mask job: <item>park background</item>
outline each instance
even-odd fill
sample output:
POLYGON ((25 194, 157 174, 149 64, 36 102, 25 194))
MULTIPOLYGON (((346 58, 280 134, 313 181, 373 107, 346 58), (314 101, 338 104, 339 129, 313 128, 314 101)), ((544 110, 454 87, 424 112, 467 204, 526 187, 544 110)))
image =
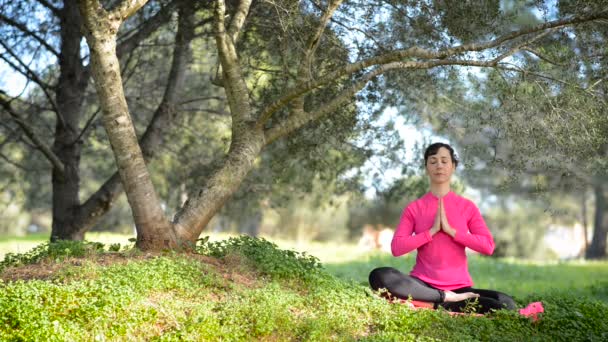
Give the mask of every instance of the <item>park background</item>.
MULTIPOLYGON (((59 253, 48 240, 99 241, 113 252, 129 253, 135 239, 141 250, 163 250, 141 238, 155 229, 135 220, 133 211, 162 215, 167 228, 200 208, 202 226, 200 252, 214 257, 213 242, 258 247, 263 255, 274 255, 274 247, 248 240, 227 240, 244 234, 275 242, 278 249, 305 252, 318 257, 329 275, 356 285, 324 285, 304 279, 311 288, 364 292, 368 270, 388 264, 409 271, 414 257, 393 258, 387 251, 358 243, 367 228, 394 229, 405 205, 429 190, 421 159, 425 147, 434 141, 451 143, 461 161, 454 178, 453 190, 477 203, 497 244, 491 259, 471 253, 471 271, 479 287, 490 287, 514 294, 520 305, 546 297, 552 312, 541 326, 530 327, 511 316, 513 339, 520 333, 602 340, 608 333, 605 323, 596 319, 606 313, 606 276, 608 133, 606 70, 607 4, 594 1, 484 1, 479 3, 431 1, 225 1, 226 27, 233 45, 218 44, 218 1, 151 0, 123 22, 117 36, 104 36, 107 41, 117 41, 120 80, 105 78, 112 73, 90 66, 95 54, 88 45, 95 41, 94 24, 102 20, 75 1, 1 1, 0 99, 0 254, 6 267, 17 267, 47 257, 70 268, 79 248, 69 244, 59 253), (131 122, 141 150, 141 156, 119 147, 120 130, 112 131, 112 109, 121 109, 117 123, 131 122), (123 192, 121 182, 136 190, 142 183, 129 172, 145 161, 144 186, 154 190, 154 198, 123 192), (128 112, 101 100, 103 90, 125 98, 128 112), (264 145, 257 140, 249 120, 254 120, 266 133, 264 145), (351 72, 348 67, 363 61, 372 61, 351 72), (589 337, 575 333, 589 324, 589 337), (237 61, 229 59, 231 49, 236 50, 237 61), (575 296, 563 302, 565 292, 575 296)), ((251 306, 281 302, 289 317, 308 316, 287 339, 382 338, 399 331, 384 307, 374 313, 386 321, 357 321, 350 329, 346 321, 324 321, 324 313, 308 312, 292 297, 261 299, 242 289, 243 298, 257 298, 251 306), (341 327, 334 337, 330 322, 341 327)), ((239 328, 260 339, 281 335, 295 320, 274 327, 269 320, 247 328, 232 320, 233 330, 216 331, 216 337, 247 339, 236 332, 239 328)), ((449 338, 450 322, 430 315, 406 329, 415 337, 449 338), (444 324, 436 332, 435 318, 444 324)), ((64 338, 78 325, 58 312, 40 320, 40 335, 51 329, 64 338)), ((158 324, 161 309, 136 324, 162 325, 146 338, 180 330, 185 316, 158 324)), ((477 333, 463 324, 456 329, 469 338, 490 339, 494 323, 479 323, 477 333)), ((281 267, 268 271, 252 259, 264 288, 282 279, 281 267)), ((127 331, 109 329, 100 335, 123 339, 135 338, 127 331)), ((235 309, 220 297, 210 312, 235 309)), ((100 1, 106 9, 121 12, 120 1, 100 1)), ((16 335, 28 325, 15 318, 11 326, 16 335)), ((39 273, 25 268, 22 280, 39 273)), ((102 321, 117 314, 97 313, 102 321)), ((6 282, 20 278, 9 271, 6 282)), ((64 269, 58 278, 72 276, 64 269)), ((155 230, 161 235, 173 228, 155 230)))

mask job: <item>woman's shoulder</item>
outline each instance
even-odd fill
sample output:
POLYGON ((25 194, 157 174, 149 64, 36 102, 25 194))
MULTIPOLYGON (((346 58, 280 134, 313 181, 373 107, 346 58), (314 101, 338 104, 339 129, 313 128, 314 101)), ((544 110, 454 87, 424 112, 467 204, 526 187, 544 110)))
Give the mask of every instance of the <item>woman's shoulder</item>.
POLYGON ((422 196, 408 201, 404 208, 404 210, 406 210, 410 209, 410 210, 421 207, 422 206, 426 203, 427 199, 426 198, 427 194, 425 194, 422 196))
POLYGON ((465 207, 471 207, 476 208, 477 206, 475 203, 475 202, 468 198, 458 194, 454 192, 451 192, 454 201, 459 204, 465 207))

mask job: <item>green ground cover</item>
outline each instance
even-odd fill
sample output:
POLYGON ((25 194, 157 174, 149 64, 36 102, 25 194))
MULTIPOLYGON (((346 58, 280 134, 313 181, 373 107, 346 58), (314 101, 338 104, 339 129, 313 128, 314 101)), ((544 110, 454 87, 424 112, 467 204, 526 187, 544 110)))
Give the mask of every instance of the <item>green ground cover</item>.
MULTIPOLYGON (((475 283, 474 287, 493 289, 507 293, 522 299, 528 296, 537 295, 553 291, 565 291, 593 297, 608 303, 608 298, 603 291, 597 291, 598 286, 608 283, 608 261, 539 262, 511 259, 498 259, 472 255, 469 259, 469 270, 475 283)), ((384 266, 394 267, 405 273, 410 271, 415 261, 415 254, 397 258, 385 253, 368 253, 360 256, 355 260, 331 263, 325 265, 328 272, 344 279, 350 279, 362 285, 367 285, 369 272, 374 268, 384 266)))
MULTIPOLYGON (((35 234, 30 234, 23 236, 6 236, 0 237, 0 260, 2 260, 7 253, 24 253, 31 250, 32 248, 49 240, 49 233, 37 233, 35 234)), ((129 243, 129 239, 134 236, 121 234, 102 232, 90 232, 86 234, 86 240, 91 241, 100 242, 105 244, 120 243, 124 245, 129 243)))
POLYGON ((608 280, 607 262, 538 264, 471 256, 471 271, 478 287, 490 287, 514 294, 519 305, 541 299, 547 311, 539 322, 533 322, 513 312, 498 312, 485 317, 463 316, 453 317, 441 311, 423 310, 413 311, 402 305, 390 304, 374 295, 366 286, 367 275, 373 267, 391 265, 406 271, 411 267, 414 257, 396 258, 380 253, 362 253, 347 245, 325 245, 324 254, 335 256, 321 267, 317 259, 306 254, 281 249, 267 241, 244 237, 206 242, 198 247, 199 254, 145 253, 126 249, 122 246, 96 243, 43 245, 26 254, 6 256, 2 264, 2 281, 0 285, 0 340, 19 341, 129 341, 134 340, 171 341, 328 340, 391 341, 412 340, 583 341, 602 341, 608 339, 608 280))

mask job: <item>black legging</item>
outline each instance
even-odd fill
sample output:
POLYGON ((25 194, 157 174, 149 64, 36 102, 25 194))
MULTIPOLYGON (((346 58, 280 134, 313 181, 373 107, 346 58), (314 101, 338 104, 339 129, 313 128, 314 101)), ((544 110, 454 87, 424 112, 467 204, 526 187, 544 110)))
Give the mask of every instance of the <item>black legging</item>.
MULTIPOLYGON (((392 296, 403 299, 407 299, 410 297, 414 300, 430 302, 435 303, 435 308, 440 306, 449 311, 460 312, 464 310, 470 300, 475 300, 475 298, 456 302, 444 302, 445 296, 444 291, 434 288, 429 284, 415 277, 404 274, 392 267, 381 267, 373 270, 369 276, 369 280, 371 287, 375 290, 386 289, 392 296)), ((493 309, 504 309, 515 310, 516 306, 513 298, 503 293, 497 291, 466 287, 452 290, 456 293, 472 292, 480 295, 477 299, 476 313, 486 313, 493 309)))

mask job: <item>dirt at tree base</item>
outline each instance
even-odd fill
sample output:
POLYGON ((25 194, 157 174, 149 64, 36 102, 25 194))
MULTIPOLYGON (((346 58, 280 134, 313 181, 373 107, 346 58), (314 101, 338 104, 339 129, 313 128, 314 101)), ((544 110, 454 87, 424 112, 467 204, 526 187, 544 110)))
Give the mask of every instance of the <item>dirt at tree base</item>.
POLYGON ((256 287, 261 276, 252 270, 247 270, 243 268, 243 264, 239 257, 230 255, 225 258, 216 258, 193 253, 179 253, 170 255, 165 252, 146 252, 131 255, 119 252, 109 252, 107 253, 96 254, 83 257, 74 257, 64 258, 58 261, 52 260, 44 260, 40 262, 26 265, 6 267, 0 274, 0 279, 5 283, 21 281, 42 280, 50 280, 54 279, 65 270, 69 268, 84 266, 86 264, 96 264, 102 267, 108 267, 114 265, 120 265, 132 262, 141 262, 161 257, 175 256, 180 257, 185 257, 189 259, 195 259, 209 268, 219 273, 227 282, 231 282, 251 288, 256 287))

